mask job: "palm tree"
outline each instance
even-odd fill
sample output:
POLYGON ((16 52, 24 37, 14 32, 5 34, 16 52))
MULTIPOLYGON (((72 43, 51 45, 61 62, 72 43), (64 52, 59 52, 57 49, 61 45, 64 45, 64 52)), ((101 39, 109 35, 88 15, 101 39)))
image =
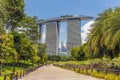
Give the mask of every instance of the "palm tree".
POLYGON ((106 10, 101 14, 100 13, 97 19, 96 19, 90 34, 89 33, 88 41, 88 45, 90 46, 92 54, 95 57, 102 57, 104 55, 110 56, 112 58, 119 55, 117 54, 120 53, 120 48, 119 50, 120 46, 120 36, 119 38, 120 32, 120 8, 118 7, 114 8, 116 9, 112 9, 110 8, 106 10))

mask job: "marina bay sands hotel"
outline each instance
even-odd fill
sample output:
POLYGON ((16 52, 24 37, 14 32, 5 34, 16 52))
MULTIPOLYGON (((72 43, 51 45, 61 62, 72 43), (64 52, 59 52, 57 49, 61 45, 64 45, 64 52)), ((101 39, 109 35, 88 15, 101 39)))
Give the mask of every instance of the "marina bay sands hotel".
POLYGON ((67 22, 67 44, 66 42, 67 52, 69 56, 70 54, 71 47, 72 48, 77 46, 81 46, 82 45, 81 36, 81 26, 80 22, 83 20, 88 20, 93 19, 93 17, 85 16, 80 16, 68 15, 64 15, 66 16, 55 17, 57 18, 52 18, 44 20, 40 20, 39 23, 39 31, 42 35, 43 25, 46 25, 46 41, 45 41, 47 49, 46 47, 46 53, 52 55, 58 55, 59 43, 59 39, 60 27, 59 23, 60 25, 60 22, 67 22))

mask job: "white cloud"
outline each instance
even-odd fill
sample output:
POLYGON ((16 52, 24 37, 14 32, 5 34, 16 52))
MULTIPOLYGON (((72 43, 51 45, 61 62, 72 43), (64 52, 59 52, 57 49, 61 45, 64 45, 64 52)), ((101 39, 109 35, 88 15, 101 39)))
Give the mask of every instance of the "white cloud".
POLYGON ((91 25, 95 22, 93 21, 91 21, 82 26, 81 30, 84 32, 81 33, 82 39, 82 43, 83 45, 86 41, 86 39, 88 35, 90 28, 91 30, 91 25))

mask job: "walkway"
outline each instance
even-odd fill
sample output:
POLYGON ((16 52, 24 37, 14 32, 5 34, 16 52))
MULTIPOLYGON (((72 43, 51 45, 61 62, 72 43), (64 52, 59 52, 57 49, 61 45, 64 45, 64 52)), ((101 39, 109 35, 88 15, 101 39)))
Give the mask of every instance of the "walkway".
POLYGON ((50 65, 46 65, 48 66, 44 66, 29 74, 23 79, 21 80, 101 80, 103 79, 99 79, 89 76, 80 74, 73 71, 63 69, 50 65))

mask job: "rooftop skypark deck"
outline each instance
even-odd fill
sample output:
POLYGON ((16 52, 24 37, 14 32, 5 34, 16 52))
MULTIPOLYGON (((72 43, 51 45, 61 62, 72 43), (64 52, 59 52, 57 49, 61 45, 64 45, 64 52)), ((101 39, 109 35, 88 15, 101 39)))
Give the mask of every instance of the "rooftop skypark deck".
POLYGON ((57 21, 64 22, 68 20, 78 19, 81 20, 88 20, 93 19, 93 17, 80 15, 66 15, 62 16, 53 18, 50 18, 45 20, 43 19, 39 20, 39 24, 44 24, 50 22, 57 21))

